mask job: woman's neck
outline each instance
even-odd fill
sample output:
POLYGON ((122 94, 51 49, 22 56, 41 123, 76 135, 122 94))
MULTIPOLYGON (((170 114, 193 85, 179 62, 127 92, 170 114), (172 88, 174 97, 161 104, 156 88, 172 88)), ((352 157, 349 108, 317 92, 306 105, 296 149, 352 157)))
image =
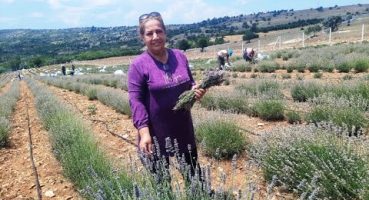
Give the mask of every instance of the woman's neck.
POLYGON ((154 58, 162 63, 165 63, 163 64, 167 63, 168 58, 168 54, 167 49, 162 50, 164 51, 156 52, 148 51, 150 55, 152 55, 154 58))

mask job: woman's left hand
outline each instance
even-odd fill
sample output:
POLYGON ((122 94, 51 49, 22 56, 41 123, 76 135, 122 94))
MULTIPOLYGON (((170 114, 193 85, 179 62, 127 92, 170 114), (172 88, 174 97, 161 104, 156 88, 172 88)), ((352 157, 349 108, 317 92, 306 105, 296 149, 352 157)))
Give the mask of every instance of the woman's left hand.
POLYGON ((193 88, 193 89, 195 92, 195 96, 196 100, 200 100, 204 95, 206 92, 206 90, 204 89, 197 88, 197 86, 196 84, 193 88))

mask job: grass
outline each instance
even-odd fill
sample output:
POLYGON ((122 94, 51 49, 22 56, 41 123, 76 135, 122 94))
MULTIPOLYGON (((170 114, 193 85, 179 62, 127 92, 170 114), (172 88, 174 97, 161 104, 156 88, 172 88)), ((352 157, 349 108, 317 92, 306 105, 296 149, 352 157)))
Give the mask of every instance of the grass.
POLYGON ((201 124, 197 125, 196 130, 196 138, 203 148, 206 155, 213 157, 217 159, 227 159, 232 158, 232 155, 239 154, 245 149, 246 145, 246 140, 244 136, 240 131, 238 127, 234 123, 223 121, 206 121, 201 124))
POLYGON ((333 133, 322 129, 309 126, 294 126, 294 127, 279 129, 264 135, 257 143, 253 145, 250 151, 253 157, 261 164, 266 180, 269 181, 277 180, 277 185, 283 185, 290 191, 294 192, 299 195, 301 199, 368 199, 369 184, 368 161, 366 156, 368 152, 367 148, 363 148, 368 145, 364 140, 353 142, 344 137, 338 137, 333 133))

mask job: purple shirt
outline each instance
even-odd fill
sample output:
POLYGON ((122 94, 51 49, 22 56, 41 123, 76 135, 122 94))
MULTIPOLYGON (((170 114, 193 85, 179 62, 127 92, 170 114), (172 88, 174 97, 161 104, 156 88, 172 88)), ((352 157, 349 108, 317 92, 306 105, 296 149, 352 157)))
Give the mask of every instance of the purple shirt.
POLYGON ((195 84, 188 65, 188 61, 184 54, 179 50, 173 49, 168 49, 168 62, 164 64, 152 57, 147 51, 136 57, 130 66, 128 72, 128 86, 129 98, 132 114, 133 124, 138 129, 145 127, 149 127, 150 135, 158 140, 161 153, 165 155, 169 155, 165 149, 165 140, 168 136, 172 140, 177 139, 180 153, 188 152, 188 145, 195 147, 194 129, 190 112, 185 110, 175 111, 172 110, 176 103, 180 94, 185 91, 190 89, 195 84))

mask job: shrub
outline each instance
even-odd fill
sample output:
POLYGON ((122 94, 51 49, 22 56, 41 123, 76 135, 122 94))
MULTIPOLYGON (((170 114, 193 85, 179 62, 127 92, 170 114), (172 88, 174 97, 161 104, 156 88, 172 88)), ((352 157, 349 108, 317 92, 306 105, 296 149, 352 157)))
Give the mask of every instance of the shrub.
POLYGON ((366 158, 361 154, 368 155, 367 149, 360 153, 358 150, 368 145, 367 142, 359 141, 354 144, 344 137, 338 137, 333 133, 319 128, 295 126, 295 127, 286 128, 269 133, 263 135, 261 139, 251 148, 251 155, 261 164, 265 177, 267 181, 272 181, 274 176, 285 186, 291 191, 294 191, 300 194, 300 199, 368 199, 369 183, 368 163, 366 158))
POLYGON ((367 72, 369 68, 369 60, 367 59, 358 59, 354 61, 353 62, 353 66, 355 67, 353 67, 357 73, 367 72))
POLYGON ((264 72, 265 74, 265 72, 270 73, 275 72, 275 70, 279 67, 277 63, 269 61, 263 61, 265 62, 260 62, 258 65, 258 67, 260 72, 264 72))
POLYGON ((232 78, 237 78, 238 76, 238 74, 236 73, 232 73, 232 78))
POLYGON ((201 105, 209 110, 217 110, 228 111, 238 113, 245 113, 249 115, 253 114, 252 113, 247 105, 246 100, 241 96, 231 96, 233 95, 227 96, 218 95, 210 93, 206 95, 205 95, 200 102, 201 105))
POLYGON ((126 115, 131 116, 131 112, 129 104, 128 96, 120 91, 121 90, 118 90, 110 88, 104 88, 106 89, 102 89, 98 90, 96 95, 98 100, 106 105, 110 106, 119 112, 126 115))
POLYGON ((281 92, 279 83, 277 81, 271 80, 254 80, 244 83, 242 83, 236 86, 235 89, 241 91, 242 94, 248 96, 261 96, 271 98, 279 98, 283 96, 282 92, 281 92))
MULTIPOLYGON (((245 72, 246 70, 246 65, 238 64, 239 65, 235 65, 230 68, 231 71, 241 72, 245 72)), ((248 67, 250 67, 249 65, 248 67)))
POLYGON ((287 69, 287 73, 292 73, 294 69, 294 67, 290 66, 288 66, 287 69))
POLYGON ((286 116, 288 123, 293 124, 301 123, 302 120, 300 115, 296 112, 294 111, 290 111, 286 113, 286 116))
POLYGON ((196 128, 196 139, 200 142, 204 149, 205 154, 218 159, 225 158, 227 159, 231 157, 236 154, 240 154, 246 147, 246 139, 242 134, 239 129, 234 123, 222 121, 209 121, 199 124, 196 128))
POLYGON ((86 86, 88 87, 84 88, 83 94, 87 96, 89 100, 96 100, 97 98, 97 88, 93 86, 86 86))
POLYGON ((305 83, 300 83, 292 87, 291 91, 291 95, 294 100, 295 101, 304 102, 308 99, 319 96, 322 92, 322 90, 320 86, 316 84, 312 83, 308 83, 304 84, 305 83))
POLYGON ((332 73, 334 70, 334 65, 333 64, 329 64, 322 68, 323 71, 332 73))
POLYGON ((346 107, 330 105, 317 105, 307 116, 307 121, 311 122, 317 125, 321 122, 326 122, 330 121, 337 126, 344 128, 347 128, 347 132, 350 134, 348 136, 361 134, 361 130, 362 130, 368 127, 368 121, 363 113, 359 109, 352 107, 346 107))
POLYGON ((5 117, 1 116, 0 117, 0 148, 6 146, 8 143, 8 137, 10 130, 10 126, 9 122, 5 117))
POLYGON ((350 72, 351 68, 350 64, 347 62, 341 62, 343 63, 339 63, 336 67, 336 68, 338 71, 338 72, 342 73, 346 73, 350 72))
POLYGON ((263 101, 256 102, 253 106, 257 116, 261 118, 262 119, 270 121, 279 120, 283 120, 284 118, 284 114, 283 116, 284 110, 284 106, 281 101, 275 100, 261 100, 263 101))
POLYGON ((253 73, 250 75, 250 78, 257 78, 259 76, 257 74, 253 73))
POLYGON ((320 69, 320 65, 317 63, 310 63, 307 67, 308 70, 313 73, 314 72, 318 72, 320 69))
POLYGON ((314 125, 318 125, 319 122, 328 121, 329 121, 331 113, 329 109, 323 106, 317 106, 313 108, 312 111, 309 112, 306 118, 307 121, 316 124, 314 125))
POLYGON ((0 102, 0 147, 5 147, 8 143, 8 139, 10 131, 10 124, 9 120, 14 110, 16 104, 19 97, 19 82, 17 81, 13 81, 10 90, 1 95, 0 102))
POLYGON ((305 71, 306 66, 304 65, 300 64, 296 66, 296 70, 300 73, 304 73, 305 71))

